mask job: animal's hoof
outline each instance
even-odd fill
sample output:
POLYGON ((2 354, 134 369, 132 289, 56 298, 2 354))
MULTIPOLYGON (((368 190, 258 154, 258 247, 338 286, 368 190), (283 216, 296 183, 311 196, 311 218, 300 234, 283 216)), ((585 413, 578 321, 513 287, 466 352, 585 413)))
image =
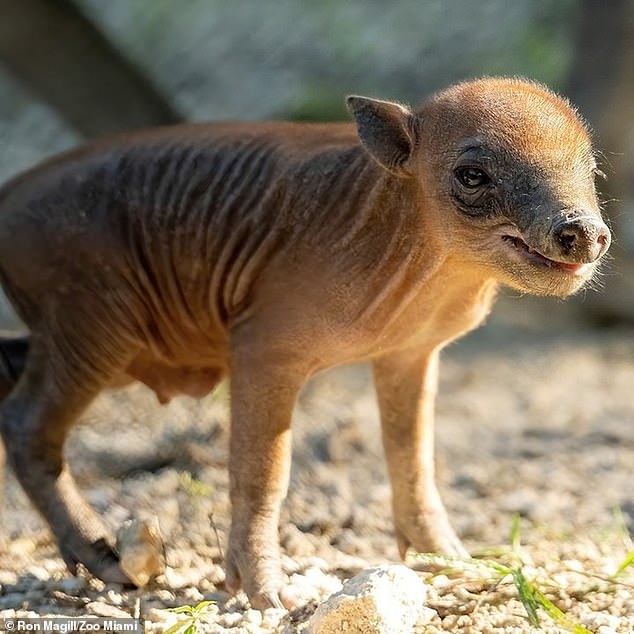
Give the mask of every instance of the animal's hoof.
POLYGON ((469 554, 462 544, 460 540, 451 529, 445 532, 435 531, 431 534, 427 535, 425 539, 419 539, 413 544, 405 534, 397 529, 396 532, 396 537, 399 553, 402 560, 406 559, 408 550, 412 548, 418 552, 430 552, 459 557, 469 557, 469 554))
POLYGON ((286 609, 281 599, 279 591, 263 591, 249 597, 249 602, 253 608, 262 611, 269 608, 282 609, 286 609))
POLYGON ((80 563, 93 575, 106 583, 116 583, 128 586, 134 586, 134 584, 122 570, 117 556, 103 538, 91 544, 67 544, 61 548, 61 554, 69 570, 73 575, 77 575, 77 567, 80 563))
POLYGON ((291 610, 301 606, 301 601, 296 592, 290 586, 285 586, 278 590, 268 590, 259 592, 254 595, 249 597, 249 602, 253 608, 262 611, 271 608, 286 610, 291 610))
POLYGON ((261 611, 271 608, 286 610, 291 610, 301 605, 301 600, 292 587, 286 585, 284 576, 281 572, 278 558, 271 559, 254 557, 250 558, 231 554, 235 551, 230 548, 226 560, 226 567, 225 588, 232 594, 243 588, 253 608, 261 611))

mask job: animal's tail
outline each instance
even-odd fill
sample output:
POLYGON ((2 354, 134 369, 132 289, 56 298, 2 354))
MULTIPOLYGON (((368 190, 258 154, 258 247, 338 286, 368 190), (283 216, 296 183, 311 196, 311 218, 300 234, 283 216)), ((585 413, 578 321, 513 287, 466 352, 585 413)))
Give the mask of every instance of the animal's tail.
POLYGON ((25 366, 29 348, 29 336, 24 336, 11 338, 0 336, 0 400, 4 399, 12 389, 23 371, 25 366))

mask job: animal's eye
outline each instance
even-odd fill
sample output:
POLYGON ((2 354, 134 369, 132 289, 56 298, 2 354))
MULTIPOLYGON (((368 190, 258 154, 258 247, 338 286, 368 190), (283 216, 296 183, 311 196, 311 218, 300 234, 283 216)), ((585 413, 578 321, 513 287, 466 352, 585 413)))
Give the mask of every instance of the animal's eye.
POLYGON ((467 189, 477 189, 490 182, 489 176, 481 169, 473 167, 462 167, 455 170, 455 175, 459 182, 467 189))

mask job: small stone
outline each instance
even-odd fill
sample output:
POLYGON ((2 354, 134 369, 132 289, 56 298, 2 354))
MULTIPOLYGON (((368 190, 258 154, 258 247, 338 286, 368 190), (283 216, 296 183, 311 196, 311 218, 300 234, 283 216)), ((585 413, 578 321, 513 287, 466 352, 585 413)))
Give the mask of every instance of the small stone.
POLYGON ((583 620, 583 625, 594 630, 596 629, 601 634, 611 634, 619 629, 620 623, 619 617, 603 612, 591 612, 585 616, 583 620))
POLYGON ((214 586, 218 586, 223 584, 225 580, 225 572, 222 566, 218 564, 213 564, 215 565, 210 566, 207 573, 205 574, 205 578, 214 586))
POLYGON ((32 539, 28 537, 13 539, 8 545, 7 549, 10 554, 19 557, 29 556, 33 554, 37 548, 36 542, 32 539))
POLYGON ((200 580, 200 571, 195 568, 196 567, 187 569, 180 566, 178 570, 169 566, 167 566, 165 572, 166 584, 173 590, 180 590, 192 587, 197 587, 200 580))
POLYGON ((31 565, 27 568, 27 572, 34 577, 37 581, 34 580, 30 582, 30 587, 42 587, 41 582, 46 581, 50 579, 50 572, 45 566, 41 565, 31 565))
POLYGON ((333 595, 319 606, 309 622, 309 633, 314 634, 334 634, 344 631, 348 634, 401 634, 412 630, 414 626, 430 619, 430 611, 424 607, 427 591, 426 586, 415 572, 401 565, 388 565, 369 569, 350 579, 343 587, 341 591, 333 595))
POLYGON ((115 606, 121 606, 124 602, 124 598, 122 594, 112 589, 108 589, 105 593, 104 597, 108 604, 115 606))
POLYGON ((299 603, 304 604, 314 601, 319 601, 332 594, 341 590, 342 585, 340 580, 333 575, 328 575, 318 568, 309 568, 304 571, 304 574, 294 574, 290 576, 290 581, 288 588, 292 590, 293 596, 297 597, 299 603))
POLYGON ((122 526, 117 535, 117 549, 119 553, 121 567, 123 571, 133 583, 139 587, 143 587, 154 577, 165 571, 164 549, 157 518, 131 520, 122 526))
POLYGON ((105 603, 94 601, 87 604, 85 609, 88 614, 101 617, 124 618, 130 618, 131 615, 127 612, 105 603))
POLYGON ((271 630, 276 631, 281 621, 285 618, 287 614, 286 610, 275 608, 269 608, 264 610, 262 614, 262 621, 261 626, 264 631, 271 630))
POLYGON ((177 616, 175 613, 163 608, 153 608, 148 609, 145 615, 147 620, 153 623, 164 623, 170 625, 176 622, 177 616))
POLYGON ((242 614, 238 612, 230 612, 222 615, 222 623, 224 627, 237 627, 241 622, 243 618, 242 614))
POLYGON ((157 599, 163 602, 168 604, 174 601, 175 597, 174 593, 167 589, 163 588, 158 588, 153 592, 153 596, 157 599))
POLYGON ((18 581, 18 576, 16 572, 7 570, 0 570, 0 585, 5 586, 11 586, 15 585, 18 581))
POLYGON ((441 589, 446 587, 451 584, 451 581, 447 575, 441 574, 436 574, 431 579, 431 584, 436 588, 441 589))
POLYGON ((248 609, 244 615, 244 621, 253 625, 260 626, 262 622, 262 612, 258 610, 248 609))
POLYGON ((343 583, 334 575, 325 573, 321 568, 313 567, 305 568, 304 576, 321 591, 326 591, 330 594, 340 591, 343 583))

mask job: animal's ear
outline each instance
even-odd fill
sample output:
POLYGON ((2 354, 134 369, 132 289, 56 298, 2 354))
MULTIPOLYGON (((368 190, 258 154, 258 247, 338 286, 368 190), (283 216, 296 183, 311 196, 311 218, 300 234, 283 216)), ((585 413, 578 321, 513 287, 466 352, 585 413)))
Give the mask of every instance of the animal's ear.
POLYGON ((395 102, 378 100, 359 96, 349 96, 346 101, 348 109, 356 121, 359 136, 363 145, 370 155, 382 166, 389 171, 399 176, 410 176, 409 166, 414 144, 415 117, 409 109, 395 102))

